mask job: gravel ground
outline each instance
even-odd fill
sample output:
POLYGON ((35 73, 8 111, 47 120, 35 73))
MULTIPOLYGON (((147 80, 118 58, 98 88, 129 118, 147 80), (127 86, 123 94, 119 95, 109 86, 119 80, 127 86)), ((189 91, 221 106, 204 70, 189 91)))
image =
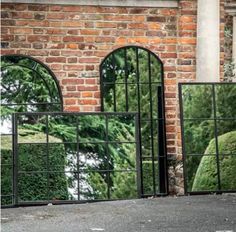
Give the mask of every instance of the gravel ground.
POLYGON ((25 207, 6 209, 2 209, 1 214, 2 221, 1 228, 1 232, 88 232, 95 231, 118 232, 190 232, 236 232, 236 195, 231 194, 227 195, 190 196, 178 197, 171 197, 148 199, 128 200, 122 201, 104 202, 84 204, 43 206, 33 207, 25 207))

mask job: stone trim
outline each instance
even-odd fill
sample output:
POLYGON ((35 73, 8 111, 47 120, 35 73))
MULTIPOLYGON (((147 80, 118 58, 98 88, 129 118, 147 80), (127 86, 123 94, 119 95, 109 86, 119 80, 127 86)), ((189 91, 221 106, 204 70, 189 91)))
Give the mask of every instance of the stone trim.
POLYGON ((5 3, 27 3, 38 4, 42 4, 71 5, 81 5, 102 6, 111 6, 130 7, 170 7, 174 8, 178 7, 178 0, 85 0, 87 1, 81 0, 32 0, 3 0, 0 2, 5 3))

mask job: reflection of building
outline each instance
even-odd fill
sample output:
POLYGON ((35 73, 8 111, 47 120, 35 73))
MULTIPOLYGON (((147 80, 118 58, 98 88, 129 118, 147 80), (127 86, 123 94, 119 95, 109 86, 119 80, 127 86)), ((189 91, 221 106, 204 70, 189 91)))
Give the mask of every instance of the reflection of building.
MULTIPOLYGON (((131 45, 144 47, 157 55, 164 64, 164 72, 166 119, 167 151, 169 158, 179 161, 182 157, 177 86, 179 82, 207 81, 214 82, 220 81, 223 77, 224 51, 224 19, 226 14, 234 14, 233 57, 236 57, 236 47, 235 43, 236 33, 235 6, 234 1, 228 1, 225 9, 223 0, 178 0, 156 1, 152 0, 140 1, 133 0, 129 1, 100 1, 96 0, 86 1, 52 1, 50 6, 47 1, 38 0, 36 5, 34 0, 2 0, 2 54, 24 54, 38 59, 47 65, 55 74, 61 86, 65 111, 100 111, 100 85, 99 66, 105 57, 116 48, 131 45)), ((179 167, 170 171, 174 177, 176 173, 180 177, 172 183, 171 192, 182 192, 182 169, 179 167)))

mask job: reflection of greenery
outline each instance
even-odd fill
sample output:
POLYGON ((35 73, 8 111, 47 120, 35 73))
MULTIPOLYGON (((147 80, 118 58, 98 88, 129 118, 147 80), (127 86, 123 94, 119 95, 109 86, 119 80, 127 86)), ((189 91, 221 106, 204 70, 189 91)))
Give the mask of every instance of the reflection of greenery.
MULTIPOLYGON (((49 180, 49 185, 52 184, 52 192, 47 193, 47 172, 46 168, 47 164, 46 148, 46 144, 38 144, 44 142, 45 142, 45 134, 38 132, 27 130, 18 130, 18 138, 21 143, 18 147, 18 172, 22 173, 18 175, 19 187, 18 193, 21 201, 31 201, 53 199, 68 199, 67 184, 64 172, 65 164, 65 154, 63 145, 53 144, 50 145, 50 153, 55 155, 50 156, 50 160, 56 167, 61 167, 63 172, 52 175, 49 180), (39 173, 29 173, 37 171, 39 173)), ((11 158, 12 156, 11 151, 12 153, 11 135, 7 136, 2 136, 2 143, 1 151, 2 157, 1 156, 2 169, 2 186, 1 190, 3 195, 12 195, 12 181, 11 166, 12 162, 11 158), (3 165, 10 165, 8 167, 3 165)), ((50 141, 56 143, 61 142, 61 140, 50 136, 50 141)), ((11 200, 6 200, 3 196, 2 200, 2 204, 11 204, 11 200)))
MULTIPOLYGON (((136 166, 136 146, 133 142, 135 141, 135 135, 134 120, 133 116, 112 116, 108 118, 108 127, 109 129, 107 138, 111 143, 107 146, 105 142, 106 138, 106 125, 104 116, 88 115, 78 117, 79 126, 78 127, 78 132, 80 144, 79 145, 80 156, 85 156, 86 160, 80 162, 80 167, 90 172, 88 175, 84 175, 83 180, 86 183, 80 194, 85 198, 92 199, 104 199, 107 193, 107 185, 111 189, 115 189, 112 196, 118 196, 122 198, 129 197, 137 195, 136 190, 135 173, 133 173, 133 179, 128 176, 125 179, 125 175, 118 171, 113 179, 108 179, 103 172, 95 172, 93 171, 106 170, 116 171, 123 170, 135 170, 136 166), (126 190, 118 183, 122 175, 123 182, 127 184, 129 180, 133 180, 126 186, 126 190), (124 191, 123 197, 119 194, 115 193, 124 191), (126 191, 130 190, 130 194, 128 197, 126 191), (120 189, 116 187, 120 185, 120 189), (91 162, 87 162, 88 159, 91 162)), ((51 117, 49 123, 49 133, 54 136, 61 138, 64 142, 71 143, 76 142, 77 130, 76 131, 77 116, 70 115, 68 116, 59 116, 51 117)), ((24 128, 32 129, 40 131, 46 131, 45 125, 39 124, 32 125, 28 124, 24 124, 24 128)), ((66 146, 67 152, 76 156, 77 146, 66 146)), ((72 163, 68 165, 73 165, 72 163)))
MULTIPOLYGON (((213 139, 215 135, 214 126, 214 121, 208 119, 212 119, 214 116, 212 89, 212 85, 192 85, 188 86, 183 86, 184 114, 184 118, 195 119, 193 120, 185 120, 184 126, 185 134, 185 148, 186 154, 203 154, 211 139, 213 139)), ((236 109, 235 105, 236 99, 236 85, 230 84, 215 85, 216 103, 216 114, 218 118, 234 118, 236 114, 236 109)), ((194 156, 187 156, 188 181, 189 189, 191 189, 197 169, 201 159, 201 156, 194 156)), ((217 131, 218 135, 221 135, 236 128, 236 120, 217 120, 217 131)), ((214 155, 216 151, 212 151, 214 155)))
MULTIPOLYGON (((62 115, 53 117, 49 116, 49 135, 64 142, 75 143, 56 147, 50 147, 55 155, 62 154, 56 162, 62 162, 64 166, 70 166, 70 170, 74 171, 76 167, 75 160, 77 153, 77 147, 75 144, 79 141, 79 147, 81 155, 86 157, 88 161, 94 160, 94 162, 80 161, 81 168, 90 171, 88 175, 84 175, 83 178, 85 189, 81 193, 85 198, 92 199, 99 199, 107 197, 107 187, 109 186, 112 198, 124 198, 136 196, 137 192, 135 165, 136 153, 134 142, 135 138, 134 117, 111 117, 108 121, 108 134, 107 139, 114 142, 107 146, 105 142, 106 138, 106 125, 104 117, 96 116, 85 116, 75 117, 71 115, 67 117, 62 115), (109 178, 101 171, 110 169, 109 178), (125 173, 120 171, 125 169, 125 173), (68 158, 66 154, 70 154, 68 158)), ((2 85, 2 95, 1 102, 6 105, 2 106, 2 119, 9 119, 13 112, 35 112, 56 111, 60 111, 60 99, 58 89, 51 75, 45 67, 33 60, 29 58, 18 56, 3 56, 1 63, 2 85), (58 103, 49 106, 49 103, 58 103)), ((150 101, 154 102, 152 114, 157 119, 157 88, 160 84, 161 78, 161 66, 159 61, 150 53, 151 81, 154 83, 149 85, 148 52, 142 49, 138 49, 139 63, 139 70, 137 70, 135 54, 136 50, 132 48, 127 49, 127 62, 125 65, 123 49, 114 54, 113 62, 110 55, 103 65, 105 81, 111 83, 105 90, 105 98, 106 107, 105 111, 113 111, 111 104, 112 96, 108 94, 114 90, 114 82, 124 83, 125 76, 128 76, 128 82, 133 84, 128 86, 129 102, 129 111, 137 111, 138 104, 137 97, 137 85, 136 81, 137 73, 139 72, 140 101, 142 121, 143 155, 150 156, 151 126, 156 132, 156 121, 153 120, 153 125, 144 120, 150 120, 150 101), (128 66, 125 72, 124 66, 128 66)), ((45 177, 38 175, 33 176, 25 175, 20 181, 20 192, 24 195, 25 190, 26 197, 21 196, 23 200, 42 200, 46 198, 44 186, 45 177), (30 180, 34 180, 39 179, 43 181, 39 183, 37 190, 35 184, 30 185, 30 180), (27 179, 29 183, 23 181, 27 179)), ((41 140, 40 136, 44 137, 46 130, 46 121, 44 116, 27 116, 19 119, 19 127, 27 133, 23 138, 27 140, 31 137, 38 135, 38 140, 41 140), (35 132, 34 136, 30 131, 35 132)), ((42 168, 45 163, 43 159, 34 159, 44 151, 44 149, 33 144, 30 148, 24 145, 20 145, 22 152, 35 154, 33 160, 23 159, 24 168, 42 168), (34 149, 39 151, 34 153, 34 149)), ((125 111, 124 84, 120 84, 116 89, 117 105, 117 111, 125 111)), ((56 196, 52 196, 49 190, 49 198, 54 199, 63 199, 67 198, 63 188, 52 186, 54 193, 57 192, 56 196)), ((58 174, 58 178, 61 179, 61 186, 72 185, 77 176, 75 175, 68 180, 62 180, 64 176, 58 174)), ((157 141, 157 134, 155 131, 154 140, 157 141)), ((51 179, 57 178, 54 174, 51 179)), ((30 140, 25 142, 30 144, 30 140)))
POLYGON ((24 57, 20 56, 3 56, 1 59, 1 104, 8 104, 5 106, 1 106, 1 117, 5 117, 10 115, 10 113, 16 112, 20 112, 39 111, 39 112, 55 110, 56 111, 60 110, 60 100, 59 95, 56 84, 54 80, 51 75, 46 68, 37 62, 29 58, 24 57), (54 103, 54 105, 48 105, 48 103, 54 103), (21 105, 26 103, 28 105, 21 105), (39 104, 36 106, 32 104, 39 104), (14 106, 10 104, 15 104, 14 106))
MULTIPOLYGON (((236 180, 235 176, 236 164, 236 131, 231 132, 227 133, 218 137, 219 149, 220 176, 221 184, 221 190, 236 190, 236 180)), ((203 156, 200 163, 198 168, 196 174, 193 184, 192 191, 211 190, 218 190, 217 172, 216 161, 216 156, 203 156)), ((204 154, 211 154, 215 152, 215 139, 210 141, 210 142, 204 154)))
MULTIPOLYGON (((158 138, 157 129, 158 127, 156 119, 158 118, 158 103, 157 94, 161 89, 161 77, 162 73, 161 66, 161 62, 151 53, 141 48, 135 48, 132 47, 128 48, 119 49, 114 52, 106 59, 102 65, 103 96, 104 107, 104 111, 120 111, 124 112, 139 111, 140 106, 141 140, 142 147, 141 151, 143 157, 150 157, 153 151, 155 157, 158 157, 157 144, 158 138), (154 148, 152 151, 152 140, 154 148), (126 85, 126 78, 127 80, 127 88, 126 85), (125 101, 127 97, 128 102, 125 101), (154 134, 151 134, 152 130, 154 134)), ((144 164, 143 166, 144 178, 143 181, 147 182, 147 186, 150 183, 145 176, 149 174, 144 172, 152 171, 152 166, 147 171, 144 164)), ((156 171, 156 176, 159 171, 156 171)))
MULTIPOLYGON (((142 165, 143 171, 143 190, 145 194, 153 194, 153 176, 152 161, 143 161, 142 165)), ((155 168, 155 179, 157 183, 158 177, 158 162, 156 161, 154 162, 155 168)))

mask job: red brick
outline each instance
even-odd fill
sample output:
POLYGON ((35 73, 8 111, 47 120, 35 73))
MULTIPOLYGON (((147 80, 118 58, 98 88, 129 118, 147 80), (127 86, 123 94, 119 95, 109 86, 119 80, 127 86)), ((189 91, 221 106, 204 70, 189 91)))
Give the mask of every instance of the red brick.
POLYGON ((97 91, 98 90, 98 86, 77 86, 77 90, 80 91, 97 91))
POLYGON ((14 7, 16 11, 22 11, 27 10, 28 6, 28 4, 14 4, 14 7))
POLYGON ((65 63, 66 62, 66 58, 64 57, 47 57, 46 60, 46 62, 51 63, 65 63))
POLYGON ((88 85, 92 84, 92 85, 96 84, 96 79, 90 78, 85 80, 85 84, 89 84, 88 85))
POLYGON ((85 66, 81 65, 76 64, 78 65, 72 64, 74 65, 69 64, 68 65, 64 65, 64 70, 67 71, 71 71, 72 70, 77 71, 81 71, 85 68, 83 67, 85 66))
POLYGON ((54 13, 48 13, 47 15, 47 19, 64 19, 65 18, 65 14, 63 13, 58 13, 52 12, 54 13))
POLYGON ((83 84, 84 82, 84 80, 82 79, 63 79, 62 82, 63 85, 74 85, 83 84))
POLYGON ((98 63, 99 62, 99 58, 92 57, 89 57, 85 58, 79 58, 79 62, 82 63, 98 63))
POLYGON ((80 112, 80 106, 65 106, 64 109, 64 111, 69 112, 80 112))
POLYGON ((87 29, 82 29, 81 31, 80 29, 80 34, 83 35, 99 35, 100 31, 99 30, 87 29))
POLYGON ((82 100, 78 100, 78 103, 82 105, 97 105, 97 100, 91 99, 80 99, 82 100))
POLYGON ((77 63, 77 57, 71 57, 67 59, 68 63, 77 63))
POLYGON ((86 97, 90 98, 93 97, 93 92, 82 92, 82 97, 84 98, 88 98, 86 97))
POLYGON ((65 105, 76 105, 76 99, 65 99, 64 101, 65 105))
POLYGON ((12 12, 12 18, 15 19, 32 19, 33 17, 33 13, 27 12, 12 12))
POLYGON ((65 29, 58 29, 52 28, 54 29, 47 29, 47 34, 58 34, 65 35, 66 31, 65 29))
POLYGON ((66 90, 69 91, 76 91, 76 86, 66 86, 66 90))
POLYGON ((35 35, 32 35, 28 36, 28 41, 31 42, 48 42, 49 40, 49 36, 35 35))
POLYGON ((62 6, 58 5, 51 5, 50 8, 51 11, 61 11, 63 9, 62 6))
POLYGON ((14 41, 14 36, 12 35, 1 35, 1 41, 14 41))
POLYGON ((63 21, 62 26, 65 27, 82 27, 83 26, 82 22, 76 21, 63 21))
POLYGON ((49 6, 47 5, 39 4, 35 5, 37 4, 29 4, 28 6, 28 10, 31 11, 48 11, 49 10, 49 6))
POLYGON ((76 36, 65 36, 63 39, 64 42, 83 42, 84 41, 84 37, 76 36))

